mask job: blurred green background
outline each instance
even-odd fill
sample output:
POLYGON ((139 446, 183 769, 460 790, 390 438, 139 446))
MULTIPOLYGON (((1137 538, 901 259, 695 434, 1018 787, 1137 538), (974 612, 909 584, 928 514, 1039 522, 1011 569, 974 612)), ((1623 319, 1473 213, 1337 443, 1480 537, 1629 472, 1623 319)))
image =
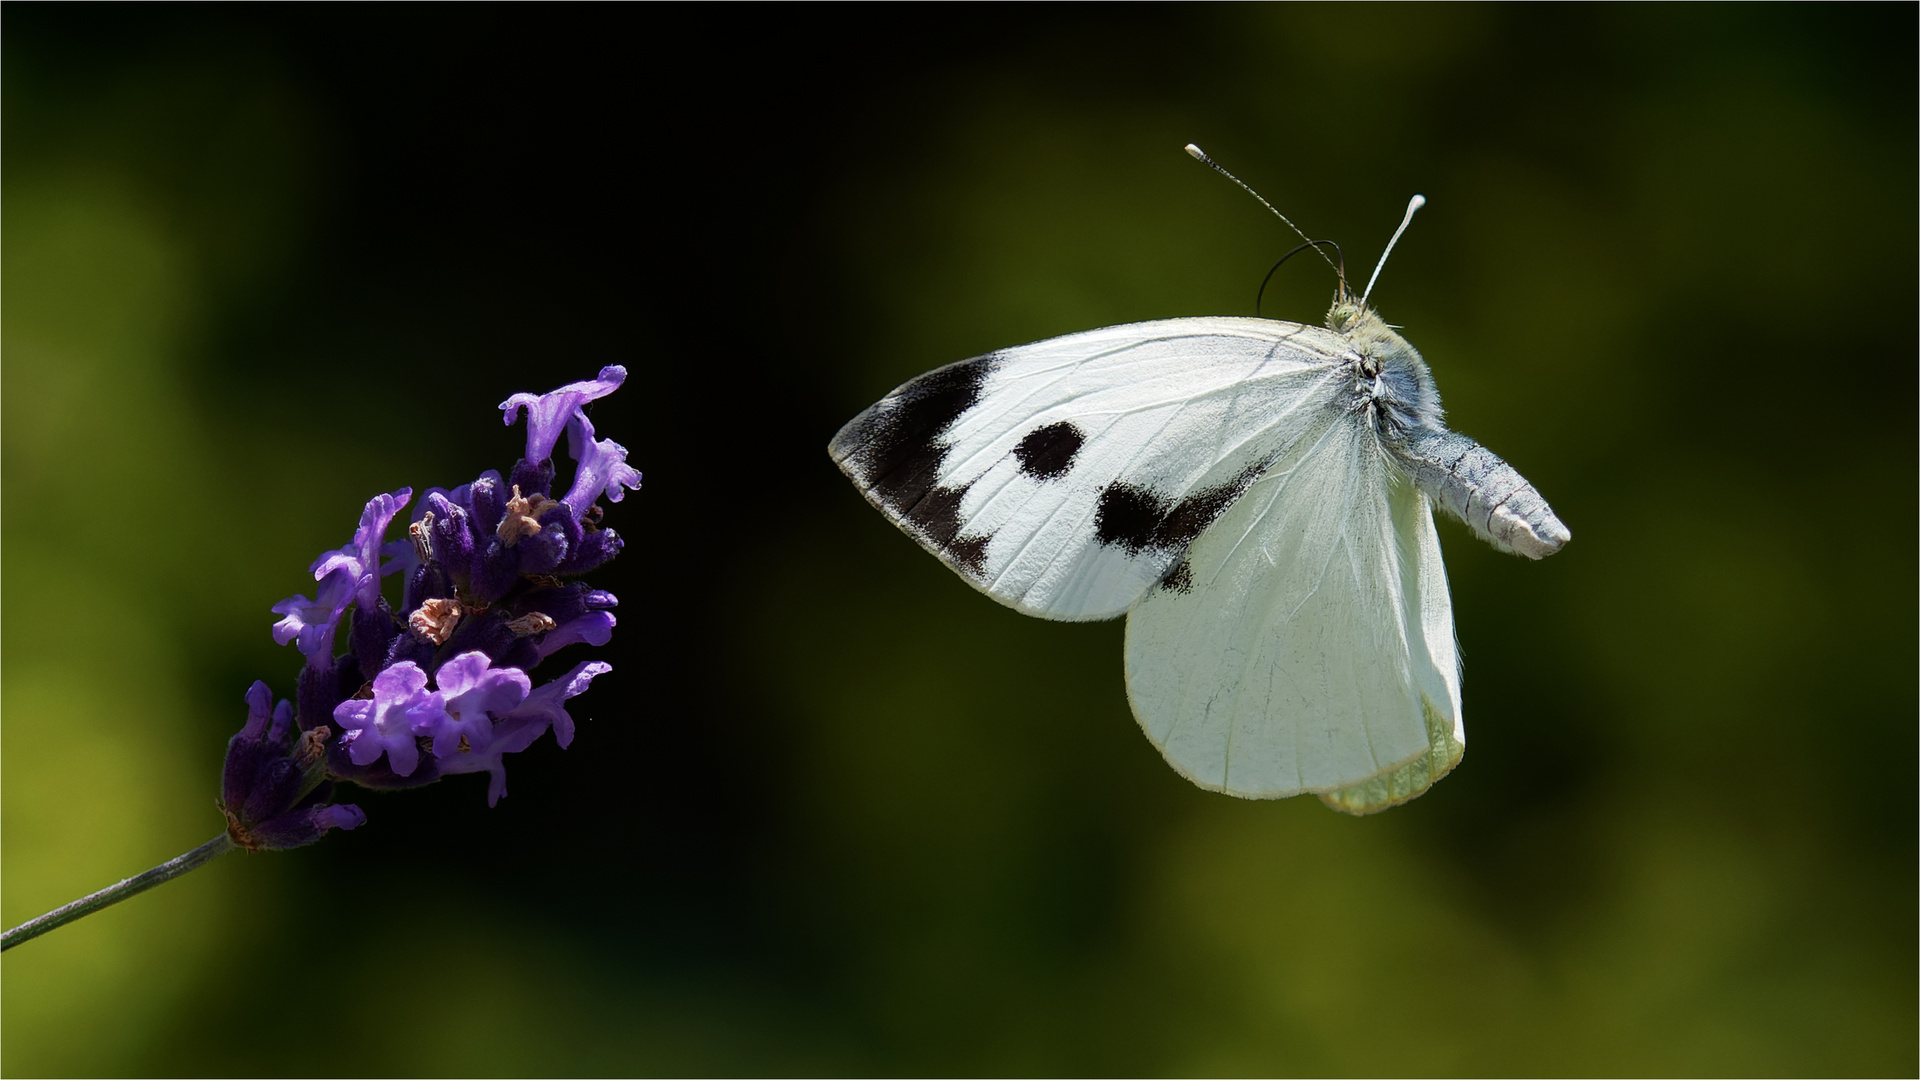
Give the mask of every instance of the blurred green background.
MULTIPOLYGON (((0 1069, 11 1075, 745 1073, 1912 1075, 1916 1072, 1916 8, 1888 6, 822 9, 8 7, 4 46, 3 917, 8 926, 214 836, 219 762, 253 678, 290 693, 299 657, 270 643, 271 603, 309 588, 308 561, 346 541, 369 494, 462 482, 517 455, 492 406, 624 362, 634 377, 594 415, 648 478, 609 518, 630 546, 601 582, 621 595, 620 625, 569 751, 545 741, 510 764, 511 795, 489 811, 479 776, 359 800, 371 823, 292 854, 239 856, 7 954, 0 975, 0 1069), (1201 144, 1306 227, 1368 268, 1414 190, 1430 197, 1375 295, 1431 362, 1456 427, 1488 443, 1539 485, 1577 537, 1561 556, 1527 565, 1442 525, 1465 660, 1470 753, 1418 802, 1370 819, 1200 793, 1164 766, 1126 709, 1120 627, 1030 621, 977 595, 869 509, 824 455, 837 425, 916 372, 998 347, 1101 325, 1185 314, 1248 314, 1261 273, 1294 238, 1179 148, 1201 144)), ((1323 265, 1299 259, 1274 279, 1266 313, 1317 322, 1332 287, 1323 265)))

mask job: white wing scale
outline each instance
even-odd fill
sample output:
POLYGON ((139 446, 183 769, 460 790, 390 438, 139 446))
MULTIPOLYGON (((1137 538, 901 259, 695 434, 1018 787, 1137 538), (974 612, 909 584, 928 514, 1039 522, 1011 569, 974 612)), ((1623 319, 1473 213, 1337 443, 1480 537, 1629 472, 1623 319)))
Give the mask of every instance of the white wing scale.
POLYGON ((1124 613, 1168 574, 1188 545, 1301 437, 1325 424, 1342 388, 1338 371, 1355 356, 1341 336, 1320 328, 1254 318, 1188 318, 1113 327, 1037 342, 942 368, 905 384, 845 426, 829 446, 831 456, 876 506, 975 586, 1022 612, 1059 620, 1105 619, 1124 613))
POLYGON ((1429 501, 1392 462, 1357 413, 1334 417, 1256 481, 1187 551, 1184 569, 1132 610, 1126 636, 1127 681, 1133 709, 1147 735, 1176 769, 1202 787, 1248 797, 1277 798, 1312 790, 1340 808, 1363 813, 1405 801, 1450 769, 1463 748, 1458 660, 1446 582, 1429 501), (1378 790, 1346 790, 1372 778, 1378 790))

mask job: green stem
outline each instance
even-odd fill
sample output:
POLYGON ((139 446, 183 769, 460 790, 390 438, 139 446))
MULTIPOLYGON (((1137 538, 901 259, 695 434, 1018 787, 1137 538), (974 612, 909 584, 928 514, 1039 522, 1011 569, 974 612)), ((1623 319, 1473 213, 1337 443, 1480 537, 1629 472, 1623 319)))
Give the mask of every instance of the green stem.
POLYGON ((211 841, 139 875, 121 881, 0 933, 0 952, 187 873, 236 848, 226 832, 211 841))

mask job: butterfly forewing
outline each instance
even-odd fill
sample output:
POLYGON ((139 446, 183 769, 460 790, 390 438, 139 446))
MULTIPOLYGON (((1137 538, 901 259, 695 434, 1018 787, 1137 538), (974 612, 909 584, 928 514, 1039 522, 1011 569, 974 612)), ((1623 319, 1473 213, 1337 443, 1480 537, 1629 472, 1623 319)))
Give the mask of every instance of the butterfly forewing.
POLYGON ((1103 619, 1123 614, 1172 570, 1189 545, 1308 432, 1325 427, 1342 392, 1337 369, 1351 354, 1342 337, 1316 327, 1259 319, 1191 318, 1119 326, 1051 339, 948 366, 905 384, 845 426, 829 446, 832 457, 876 506, 979 589, 1024 612, 1056 619, 1103 619))
MULTIPOLYGON (((1400 767, 1431 750, 1426 711, 1459 743, 1459 680, 1450 606, 1428 499, 1384 460, 1377 438, 1356 412, 1328 419, 1262 476, 1187 551, 1183 563, 1131 613, 1127 626, 1126 661, 1129 695, 1144 730, 1175 768, 1202 786, 1248 797, 1281 797, 1305 791, 1335 792, 1400 767)), ((1378 802, 1342 808, 1376 809, 1411 796, 1403 793, 1378 802)))

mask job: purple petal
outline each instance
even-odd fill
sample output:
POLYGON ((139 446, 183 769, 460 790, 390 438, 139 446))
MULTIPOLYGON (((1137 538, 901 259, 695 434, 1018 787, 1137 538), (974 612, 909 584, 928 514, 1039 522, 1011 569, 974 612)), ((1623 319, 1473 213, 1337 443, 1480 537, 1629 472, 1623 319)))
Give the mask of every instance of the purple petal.
POLYGON ((485 753, 458 754, 437 760, 442 772, 448 774, 486 771, 490 774, 488 801, 490 807, 506 794, 504 756, 526 749, 544 733, 550 723, 555 728, 556 740, 564 747, 570 742, 574 731, 573 720, 563 707, 564 701, 583 692, 594 677, 611 670, 611 666, 603 662, 585 662, 575 667, 570 673, 535 690, 516 708, 499 719, 494 728, 493 741, 485 753))
POLYGON ((512 667, 493 668, 489 657, 484 652, 472 651, 460 655, 442 665, 436 673, 439 695, 444 701, 445 720, 433 733, 435 755, 441 759, 461 758, 460 738, 466 736, 468 754, 485 753, 494 741, 494 716, 511 710, 528 696, 531 682, 524 672, 512 667))
POLYGON ((367 502, 354 541, 354 549, 360 561, 360 576, 356 599, 363 608, 371 610, 376 607, 379 599, 379 562, 384 535, 392 520, 411 498, 411 488, 401 488, 389 494, 378 495, 367 502))
POLYGON ((492 668, 490 658, 483 652, 474 651, 461 654, 443 664, 436 674, 439 690, 447 700, 450 713, 457 709, 471 712, 506 713, 520 704, 529 694, 532 685, 525 672, 512 667, 492 668))
POLYGON ((334 711, 334 720, 346 733, 341 742, 348 747, 349 760, 360 766, 370 765, 385 752, 393 773, 405 778, 418 766, 419 756, 413 728, 414 718, 439 706, 439 695, 425 690, 428 675, 413 662, 400 662, 381 672, 373 681, 374 698, 345 700, 334 711))
POLYGON ((416 548, 410 536, 383 543, 380 549, 382 563, 380 572, 382 577, 391 576, 398 573, 409 573, 421 565, 416 548))
POLYGON ((423 691, 428 681, 426 673, 416 665, 409 663, 402 663, 383 670, 375 678, 373 686, 377 700, 401 701, 409 699, 423 691))
POLYGON ((259 850, 283 850, 315 842, 331 829, 351 830, 365 823, 366 815, 354 804, 315 806, 291 810, 250 828, 247 832, 259 850))
POLYGON ((356 547, 350 544, 344 548, 325 552, 316 559, 310 568, 315 580, 320 580, 343 567, 348 568, 352 579, 357 581, 363 572, 363 567, 356 547))
POLYGON ((596 646, 605 646, 609 641, 617 619, 609 612, 593 611, 562 624, 546 634, 538 644, 539 656, 543 660, 560 649, 572 644, 584 642, 596 646))
POLYGON ((558 744, 563 748, 569 745, 575 732, 575 722, 564 707, 565 701, 586 691, 592 679, 611 670, 611 664, 598 661, 580 663, 569 673, 532 691, 521 705, 507 714, 506 719, 542 719, 552 724, 558 744))
POLYGON ((335 630, 341 616, 354 598, 353 579, 350 574, 355 559, 334 565, 317 590, 317 599, 309 601, 303 594, 291 597, 273 606, 272 611, 285 617, 273 625, 273 637, 277 644, 284 645, 297 639, 297 647, 303 655, 310 657, 324 650, 330 654, 335 630))
POLYGON ((256 740, 260 739, 266 734, 272 715, 272 691, 264 681, 256 680, 249 688, 245 696, 249 714, 238 737, 256 740))
POLYGON ((569 427, 571 455, 578 461, 572 488, 561 501, 572 508, 576 516, 581 516, 604 492, 612 502, 622 502, 626 489, 640 489, 642 474, 626 465, 627 449, 612 440, 594 440, 591 423, 581 414, 569 427))
POLYGON ((323 832, 333 828, 348 830, 356 828, 365 823, 367 819, 365 813, 356 805, 348 804, 313 807, 315 822, 323 832))
POLYGON ((493 741, 486 752, 455 755, 438 759, 443 775, 486 771, 490 774, 488 805, 493 807, 506 793, 504 755, 525 749, 545 731, 547 725, 544 719, 528 718, 521 721, 504 721, 496 727, 493 741))
POLYGON ((515 394, 501 404, 504 425, 512 426, 522 406, 527 409, 528 435, 525 460, 537 464, 551 457, 553 447, 569 421, 586 403, 608 395, 620 386, 628 374, 623 366, 614 365, 602 368, 597 379, 572 383, 543 395, 525 393, 515 394))

